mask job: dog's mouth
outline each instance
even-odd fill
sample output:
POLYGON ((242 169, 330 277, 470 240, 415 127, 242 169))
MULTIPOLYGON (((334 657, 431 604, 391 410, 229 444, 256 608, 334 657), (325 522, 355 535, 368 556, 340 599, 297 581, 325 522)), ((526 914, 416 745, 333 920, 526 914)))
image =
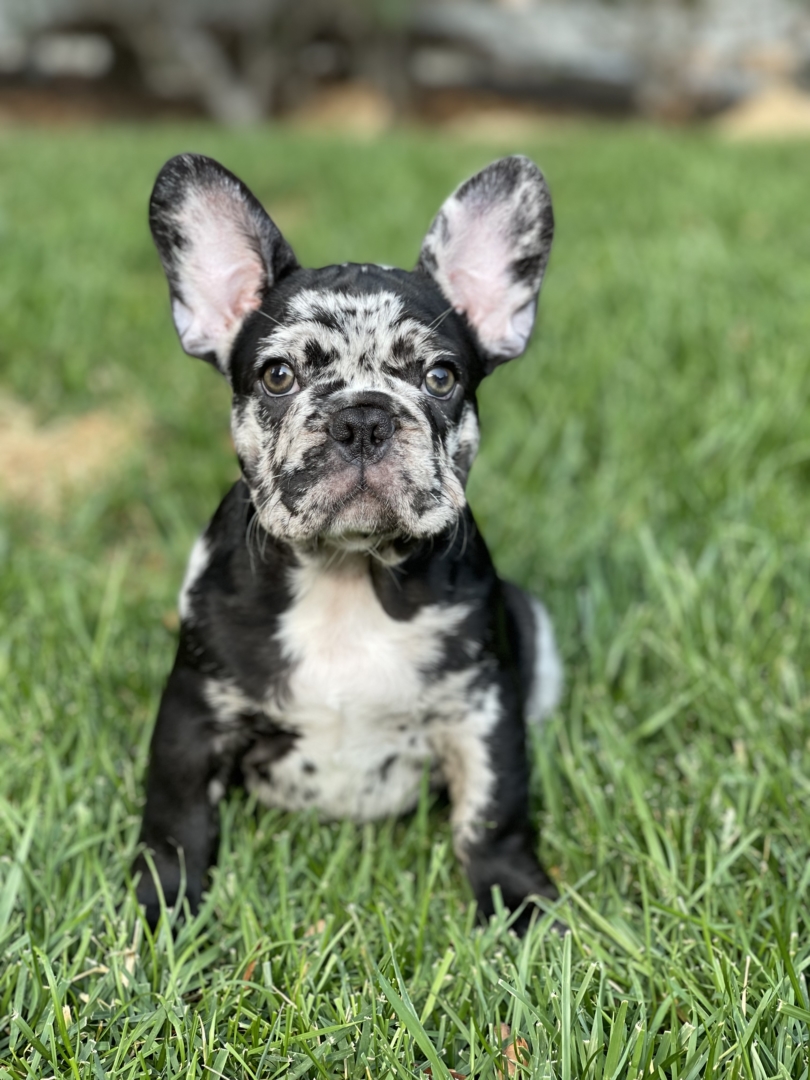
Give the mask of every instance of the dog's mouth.
POLYGON ((385 538, 393 538, 402 532, 402 522, 388 491, 383 486, 371 482, 368 476, 360 472, 347 487, 336 496, 324 523, 322 534, 327 539, 338 539, 345 543, 367 546, 385 538))

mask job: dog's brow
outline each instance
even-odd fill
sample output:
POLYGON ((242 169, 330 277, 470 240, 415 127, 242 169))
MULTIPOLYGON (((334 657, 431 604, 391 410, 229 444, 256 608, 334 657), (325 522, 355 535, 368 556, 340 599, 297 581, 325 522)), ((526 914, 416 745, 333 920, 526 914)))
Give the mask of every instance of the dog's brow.
POLYGON ((277 326, 262 342, 257 354, 257 367, 274 355, 283 354, 310 371, 310 378, 321 372, 351 380, 359 370, 391 375, 413 373, 414 365, 439 363, 453 355, 434 338, 434 330, 452 310, 450 306, 428 325, 406 310, 403 298, 390 291, 362 294, 303 289, 287 303, 286 320, 274 320, 277 326))

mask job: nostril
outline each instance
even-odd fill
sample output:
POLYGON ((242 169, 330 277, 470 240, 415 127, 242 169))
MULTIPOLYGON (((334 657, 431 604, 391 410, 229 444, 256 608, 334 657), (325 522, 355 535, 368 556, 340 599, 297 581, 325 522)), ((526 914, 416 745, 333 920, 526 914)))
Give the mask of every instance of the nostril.
POLYGON ((353 440, 355 433, 354 427, 343 414, 339 414, 335 417, 333 417, 329 425, 329 433, 335 441, 343 443, 348 443, 353 440))
POLYGON ((393 420, 387 414, 383 414, 380 418, 376 419, 371 428, 370 433, 371 440, 375 445, 380 445, 386 442, 393 436, 394 430, 393 420))

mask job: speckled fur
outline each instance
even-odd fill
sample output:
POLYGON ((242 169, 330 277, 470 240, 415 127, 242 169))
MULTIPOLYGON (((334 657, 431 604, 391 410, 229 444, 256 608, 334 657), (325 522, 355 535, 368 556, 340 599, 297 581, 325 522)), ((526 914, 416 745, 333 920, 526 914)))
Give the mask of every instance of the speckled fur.
MULTIPOLYGON (((233 390, 232 433, 242 473, 193 549, 179 599, 181 627, 177 658, 162 700, 153 738, 141 840, 151 851, 167 901, 178 897, 182 848, 189 901, 196 907, 217 845, 217 804, 238 780, 269 805, 287 810, 316 809, 324 817, 367 821, 413 808, 424 778, 449 792, 455 846, 484 915, 493 910, 492 889, 497 884, 508 907, 524 909, 517 926, 529 924, 531 896, 555 894, 538 861, 529 812, 525 721, 545 716, 559 701, 561 672, 550 622, 540 603, 498 577, 465 499, 465 483, 480 441, 476 397, 479 382, 497 363, 522 351, 531 328, 551 237, 550 199, 541 172, 525 158, 504 158, 463 185, 449 198, 429 230, 415 271, 348 263, 312 271, 301 268, 277 229, 242 182, 211 160, 186 154, 167 163, 155 184, 149 220, 168 277, 175 325, 185 350, 211 361, 227 376, 233 390), (269 393, 262 378, 269 366, 286 364, 296 378, 288 394, 269 393), (438 366, 449 370, 455 382, 443 398, 429 391, 426 374, 438 366)), ((139 893, 153 925, 160 913, 156 887, 139 855, 139 893)))
POLYGON ((440 338, 424 323, 406 314, 402 299, 388 290, 358 295, 345 291, 324 292, 306 288, 292 297, 280 326, 272 325, 260 342, 255 361, 256 373, 276 356, 293 362, 303 388, 280 419, 269 414, 256 399, 236 400, 231 430, 264 528, 274 536, 300 541, 348 530, 373 533, 379 530, 379 508, 354 503, 341 507, 354 472, 339 461, 327 429, 331 415, 374 392, 387 401, 398 428, 394 446, 383 462, 369 466, 364 477, 368 487, 383 503, 398 531, 417 538, 438 534, 455 520, 465 501, 463 485, 479 432, 473 404, 465 403, 463 422, 447 430, 447 439, 435 439, 426 395, 413 383, 412 370, 415 356, 425 368, 449 358, 440 338))

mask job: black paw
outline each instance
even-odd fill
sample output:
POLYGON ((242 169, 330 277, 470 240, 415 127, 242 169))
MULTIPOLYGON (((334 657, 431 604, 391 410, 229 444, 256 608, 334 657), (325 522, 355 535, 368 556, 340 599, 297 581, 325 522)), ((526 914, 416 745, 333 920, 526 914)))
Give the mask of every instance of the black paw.
MULTIPOLYGON (((513 930, 522 937, 533 923, 544 916, 545 908, 537 904, 533 898, 542 897, 552 902, 558 899, 559 894, 555 885, 532 856, 527 855, 517 858, 507 855, 497 855, 486 858, 479 858, 469 864, 468 872, 478 905, 479 916, 485 922, 496 912, 492 889, 498 887, 506 910, 518 913, 511 925, 513 930)), ((561 933, 566 928, 556 920, 552 927, 561 933)))
POLYGON ((139 904, 143 907, 147 923, 153 932, 157 929, 163 908, 168 912, 186 899, 191 916, 198 912, 202 891, 202 881, 195 879, 184 882, 178 861, 154 858, 153 865, 160 882, 159 890, 151 867, 142 854, 136 859, 132 869, 133 877, 140 876, 136 888, 136 896, 139 904), (160 891, 163 895, 163 907, 161 904, 160 891))

